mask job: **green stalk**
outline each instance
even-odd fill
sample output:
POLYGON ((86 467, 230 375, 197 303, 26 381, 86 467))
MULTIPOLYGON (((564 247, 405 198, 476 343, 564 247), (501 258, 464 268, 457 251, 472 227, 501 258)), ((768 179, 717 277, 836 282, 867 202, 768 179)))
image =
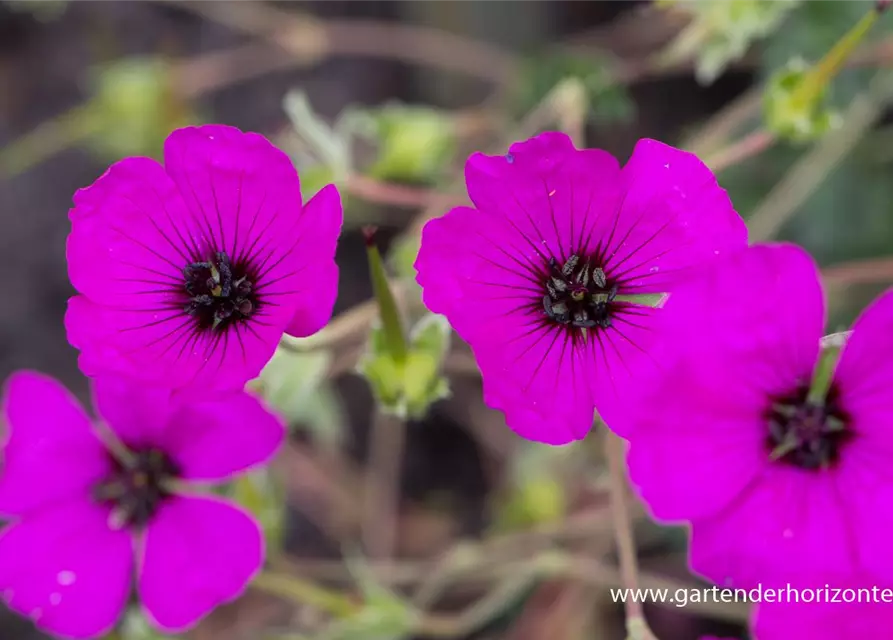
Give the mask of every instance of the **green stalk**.
POLYGON ((396 302, 387 279, 381 255, 375 243, 375 235, 377 230, 373 227, 367 227, 363 230, 365 239, 371 279, 375 298, 378 304, 385 344, 388 353, 397 362, 405 362, 408 352, 407 341, 396 302))
POLYGON ((831 48, 819 62, 815 64, 805 77, 792 98, 792 103, 806 107, 816 101, 831 81, 839 72, 847 60, 869 32, 886 8, 882 3, 878 3, 831 48))
POLYGON ((833 374, 841 351, 839 346, 827 346, 821 349, 819 360, 814 371, 808 395, 807 400, 818 405, 824 404, 825 399, 830 388, 833 378, 833 374))

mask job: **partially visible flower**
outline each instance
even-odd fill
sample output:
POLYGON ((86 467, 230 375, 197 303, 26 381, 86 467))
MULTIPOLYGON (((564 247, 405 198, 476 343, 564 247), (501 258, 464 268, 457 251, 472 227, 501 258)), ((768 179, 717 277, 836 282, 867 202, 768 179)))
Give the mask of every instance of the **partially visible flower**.
POLYGON ((655 517, 665 521, 691 521, 691 568, 721 585, 734 588, 781 587, 793 581, 830 581, 831 576, 875 575, 880 579, 893 579, 893 559, 887 539, 893 523, 893 476, 890 472, 893 443, 893 290, 877 299, 856 322, 832 371, 833 353, 819 349, 826 317, 818 269, 807 253, 796 246, 780 244, 755 246, 730 256, 667 302, 663 318, 686 352, 669 375, 632 411, 629 459, 630 476, 655 517))
POLYGON ((792 640, 806 637, 810 640, 837 640, 887 638, 893 625, 893 589, 879 586, 874 579, 869 578, 861 581, 813 583, 809 588, 801 587, 782 601, 760 603, 754 612, 753 633, 755 640, 792 640))
POLYGON ((175 130, 165 142, 165 167, 148 158, 128 158, 115 164, 91 186, 75 193, 67 251, 69 277, 80 294, 70 299, 65 321, 70 343, 81 351, 79 363, 86 376, 115 372, 176 387, 237 388, 257 376, 274 351, 284 331, 299 337, 317 332, 330 318, 336 296, 338 271, 333 257, 342 220, 339 193, 331 184, 302 207, 299 179, 288 157, 262 137, 219 124, 175 130))
POLYGON ((483 376, 485 402, 505 413, 507 424, 524 438, 558 445, 583 438, 592 426, 595 409, 614 430, 622 429, 619 419, 632 392, 655 362, 650 349, 662 337, 653 323, 660 311, 636 296, 668 294, 695 269, 722 253, 746 246, 746 228, 708 168, 693 155, 652 140, 640 140, 623 170, 612 156, 601 150, 577 150, 564 133, 546 133, 512 146, 506 156, 472 155, 466 164, 466 184, 475 208, 459 207, 425 225, 416 267, 428 309, 446 316, 460 336, 472 346, 483 376))
POLYGON ((98 637, 112 629, 126 607, 134 582, 147 617, 162 631, 177 632, 190 627, 216 606, 238 597, 261 566, 264 554, 262 534, 256 522, 240 508, 216 497, 199 495, 190 483, 217 483, 270 458, 282 443, 285 429, 255 398, 242 391, 186 402, 174 400, 170 392, 119 378, 100 377, 94 380, 95 407, 108 429, 95 427, 83 410, 59 383, 38 373, 18 372, 8 380, 5 395, 5 417, 10 431, 4 450, 5 465, 0 480, 0 513, 13 521, 0 533, 0 593, 11 609, 33 619, 40 628, 57 635, 76 638, 98 637))

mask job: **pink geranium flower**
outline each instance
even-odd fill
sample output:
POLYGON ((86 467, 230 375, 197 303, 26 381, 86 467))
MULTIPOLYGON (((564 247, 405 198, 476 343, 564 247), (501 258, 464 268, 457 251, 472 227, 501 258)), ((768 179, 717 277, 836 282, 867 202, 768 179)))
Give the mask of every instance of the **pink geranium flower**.
POLYGON ((763 602, 757 606, 754 617, 753 632, 755 640, 794 640, 802 637, 811 640, 841 640, 889 637, 893 626, 893 589, 881 587, 868 579, 861 582, 814 584, 808 595, 799 590, 796 595, 797 600, 786 600, 779 602, 763 602), (802 601, 805 594, 810 601, 802 601))
POLYGON ((746 228, 708 168, 693 155, 652 140, 641 140, 623 170, 611 155, 601 150, 577 150, 563 133, 546 133, 511 146, 508 156, 472 155, 466 166, 466 184, 475 208, 459 207, 425 225, 416 267, 428 309, 446 316, 460 336, 472 346, 483 376, 485 402, 505 413, 507 425, 526 438, 556 445, 583 438, 592 426, 595 408, 612 428, 632 387, 653 363, 649 349, 660 337, 652 324, 660 311, 630 296, 670 293, 691 269, 724 252, 746 246, 746 228))
POLYGON ((160 631, 175 632, 190 627, 213 608, 240 595, 263 563, 263 539, 257 523, 241 509, 219 498, 195 494, 188 489, 193 482, 216 483, 271 457, 284 439, 284 426, 254 398, 242 391, 183 403, 173 401, 170 392, 116 378, 98 377, 94 382, 96 409, 107 429, 97 430, 83 410, 58 382, 35 373, 19 372, 6 385, 5 414, 9 432, 4 451, 5 466, 0 481, 0 513, 13 520, 0 534, 0 592, 11 609, 31 618, 45 631, 66 637, 89 638, 107 633, 120 617, 128 601, 135 573, 137 592, 148 617, 160 631))
POLYGON ((893 558, 886 540, 893 520, 893 477, 890 473, 893 432, 893 291, 883 295, 858 318, 824 394, 809 391, 818 362, 826 314, 817 267, 806 252, 792 245, 760 245, 729 256, 690 287, 671 298, 664 310, 665 329, 676 335, 684 356, 631 414, 629 465, 632 479, 655 517, 665 521, 691 521, 691 568, 722 585, 736 588, 783 587, 790 580, 825 582, 858 574, 893 578, 893 558))
POLYGON ((70 300, 65 322, 70 343, 80 350, 80 367, 89 377, 109 370, 178 387, 194 383, 205 388, 237 388, 256 376, 272 355, 284 331, 299 337, 317 332, 330 318, 336 298, 338 271, 333 258, 342 220, 340 196, 332 184, 321 191, 303 207, 298 176, 290 160, 261 136, 218 124, 174 130, 164 145, 165 166, 149 158, 128 158, 115 164, 91 186, 75 193, 67 251, 70 279, 80 294, 70 300))

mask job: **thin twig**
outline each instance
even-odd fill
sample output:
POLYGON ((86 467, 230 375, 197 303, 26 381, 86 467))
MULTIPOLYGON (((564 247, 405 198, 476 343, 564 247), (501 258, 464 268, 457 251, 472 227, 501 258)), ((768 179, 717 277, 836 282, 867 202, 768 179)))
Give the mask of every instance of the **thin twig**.
POLYGON ((654 635, 646 625, 642 603, 636 598, 630 597, 630 593, 639 589, 639 570, 631 519, 627 503, 627 482, 625 468, 625 442, 607 429, 604 429, 606 440, 605 446, 611 481, 610 486, 614 528, 619 560, 622 587, 628 590, 625 604, 627 632, 631 640, 656 640, 654 635))
POLYGON ((237 30, 262 37, 296 57, 298 63, 309 64, 324 58, 351 56, 386 58, 465 74, 501 85, 513 82, 520 67, 514 55, 492 45, 435 28, 363 19, 324 19, 279 9, 265 2, 180 2, 176 5, 237 30))
POLYGON ((718 173, 727 168, 763 152, 773 145, 777 139, 770 132, 763 130, 756 130, 710 156, 705 162, 714 172, 718 173))
POLYGON ((831 265, 822 269, 822 277, 826 285, 833 286, 873 283, 882 283, 893 282, 893 258, 889 257, 858 260, 831 265))
POLYGON ((468 199, 462 194, 447 194, 428 189, 379 181, 363 175, 356 174, 348 177, 343 186, 346 192, 367 201, 380 204, 413 208, 427 207, 436 202, 455 200, 456 204, 464 204, 468 199))

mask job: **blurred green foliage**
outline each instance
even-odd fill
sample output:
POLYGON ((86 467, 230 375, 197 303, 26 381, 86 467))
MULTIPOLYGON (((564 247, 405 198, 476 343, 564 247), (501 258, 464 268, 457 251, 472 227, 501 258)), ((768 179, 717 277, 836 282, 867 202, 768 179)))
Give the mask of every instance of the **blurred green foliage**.
POLYGON ((539 105, 550 92, 564 80, 574 79, 579 81, 589 105, 588 116, 591 124, 600 125, 632 121, 636 112, 635 104, 624 86, 616 81, 609 59, 605 56, 579 56, 568 53, 545 53, 541 52, 525 59, 520 79, 516 86, 511 106, 514 117, 519 118, 539 105))
POLYGON ((183 636, 165 634, 157 631, 152 628, 147 621, 142 611, 139 607, 131 607, 125 612, 124 617, 119 626, 118 631, 110 635, 106 640, 177 640, 183 636))
POLYGON ((4 3, 14 11, 25 12, 29 12, 37 19, 45 22, 53 20, 61 16, 67 8, 68 0, 4 0, 4 3))
POLYGON ((282 548, 285 530, 286 502, 284 490, 268 465, 253 470, 238 477, 229 486, 228 495, 250 513, 260 524, 264 534, 267 556, 275 556, 282 548))
POLYGON ((366 169, 369 175, 380 180, 411 183, 432 184, 440 177, 455 155, 455 136, 452 120, 448 113, 430 107, 396 104, 391 104, 375 109, 369 109, 368 114, 373 124, 377 148, 375 161, 366 169))
POLYGON ((811 67, 802 59, 793 59, 770 78, 764 91, 764 114, 767 128, 777 136, 794 142, 801 143, 818 139, 840 124, 840 114, 826 105, 827 85, 820 88, 806 100, 802 99, 803 88, 809 81, 811 67))
POLYGON ((512 459, 509 480, 505 494, 497 506, 493 527, 494 531, 511 531, 560 521, 567 513, 568 501, 561 471, 567 468, 569 457, 574 454, 574 447, 544 447, 538 444, 522 441, 512 459))
POLYGON ((451 327, 443 316, 428 314, 420 319, 410 333, 405 357, 396 356, 388 346, 382 325, 372 328, 368 352, 358 366, 358 370, 369 382, 380 408, 401 418, 419 419, 424 417, 432 403, 449 395, 449 385, 442 373, 443 363, 449 348, 451 327))
POLYGON ((160 158, 166 136, 176 128, 197 123, 197 117, 172 89, 170 66, 161 58, 148 57, 143 58, 126 58, 96 67, 90 77, 91 99, 86 106, 90 119, 98 123, 94 134, 87 139, 90 146, 103 157, 112 160, 128 156, 147 156, 160 158))
POLYGON ((332 450, 342 444, 343 432, 341 427, 345 422, 344 412, 338 397, 327 376, 333 358, 329 350, 304 348, 302 340, 291 340, 288 347, 280 346, 252 386, 259 391, 269 405, 283 417, 292 428, 299 426, 306 429, 313 441, 324 448, 332 450))
POLYGON ((663 54, 664 62, 671 64, 695 58, 695 76, 702 84, 710 84, 733 62, 743 57, 754 42, 776 32, 791 11, 804 0, 660 0, 659 5, 688 14, 691 20, 663 54))

